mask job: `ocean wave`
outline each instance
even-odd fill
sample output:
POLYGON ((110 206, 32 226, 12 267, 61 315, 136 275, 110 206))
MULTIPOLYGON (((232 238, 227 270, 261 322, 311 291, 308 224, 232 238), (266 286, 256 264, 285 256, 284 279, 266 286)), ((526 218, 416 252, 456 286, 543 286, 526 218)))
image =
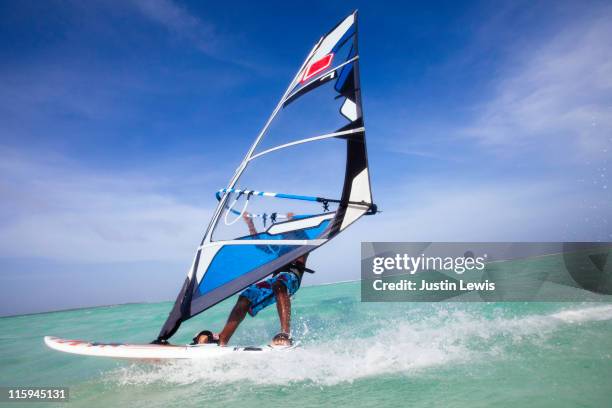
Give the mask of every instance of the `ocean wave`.
MULTIPOLYGON (((553 334, 565 326, 594 321, 612 320, 612 305, 605 305, 561 310, 546 314, 535 314, 517 317, 498 316, 488 317, 473 311, 451 310, 441 307, 434 313, 417 318, 404 316, 378 321, 379 329, 371 332, 356 324, 334 333, 330 339, 307 343, 291 351, 262 353, 238 353, 220 358, 184 361, 155 365, 135 364, 111 371, 107 378, 122 385, 173 384, 185 385, 197 383, 206 386, 236 383, 249 383, 259 385, 278 385, 294 383, 308 383, 321 386, 353 381, 372 376, 400 374, 411 375, 430 368, 477 361, 487 359, 504 359, 511 347, 542 344, 553 334)), ((306 321, 302 334, 313 330, 306 321)), ((326 333, 318 333, 316 338, 325 339, 326 333)))

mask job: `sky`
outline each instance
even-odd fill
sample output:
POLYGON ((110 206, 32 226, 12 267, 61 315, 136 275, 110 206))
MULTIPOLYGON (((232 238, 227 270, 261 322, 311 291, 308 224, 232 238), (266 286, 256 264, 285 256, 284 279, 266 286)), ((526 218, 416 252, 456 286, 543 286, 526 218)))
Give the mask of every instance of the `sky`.
POLYGON ((0 316, 115 303, 170 300, 176 296, 215 205, 214 192, 225 185, 315 40, 355 9, 359 9, 361 81, 373 193, 382 214, 364 218, 331 243, 314 252, 309 261, 317 273, 306 278, 305 285, 359 279, 360 241, 612 241, 610 166, 612 132, 612 6, 606 1, 420 2, 232 2, 154 0, 98 1, 44 1, 0 1, 0 308, 0 316))

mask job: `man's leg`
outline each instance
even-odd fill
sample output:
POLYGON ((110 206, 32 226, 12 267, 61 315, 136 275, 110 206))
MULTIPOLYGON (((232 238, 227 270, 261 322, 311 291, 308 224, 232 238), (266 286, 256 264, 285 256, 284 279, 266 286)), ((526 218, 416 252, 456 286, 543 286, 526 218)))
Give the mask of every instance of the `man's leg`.
POLYGON ((219 334, 219 344, 222 346, 226 345, 235 331, 246 315, 248 311, 250 306, 250 301, 246 298, 241 295, 233 308, 223 329, 219 334))
POLYGON ((281 331, 288 334, 290 333, 291 304, 287 289, 283 283, 276 281, 273 285, 273 289, 276 299, 276 304, 281 326, 281 331))

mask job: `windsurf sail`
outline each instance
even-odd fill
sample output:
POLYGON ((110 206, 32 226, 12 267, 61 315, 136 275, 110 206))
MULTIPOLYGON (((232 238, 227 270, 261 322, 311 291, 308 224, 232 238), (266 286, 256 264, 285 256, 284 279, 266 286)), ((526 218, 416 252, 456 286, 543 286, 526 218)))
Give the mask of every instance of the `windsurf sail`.
POLYGON ((291 262, 324 244, 364 215, 377 213, 373 203, 367 157, 360 85, 357 16, 355 11, 339 23, 315 44, 227 185, 216 193, 219 202, 197 251, 187 277, 166 322, 160 331, 157 342, 164 342, 174 334, 182 322, 198 314, 284 267, 291 262))

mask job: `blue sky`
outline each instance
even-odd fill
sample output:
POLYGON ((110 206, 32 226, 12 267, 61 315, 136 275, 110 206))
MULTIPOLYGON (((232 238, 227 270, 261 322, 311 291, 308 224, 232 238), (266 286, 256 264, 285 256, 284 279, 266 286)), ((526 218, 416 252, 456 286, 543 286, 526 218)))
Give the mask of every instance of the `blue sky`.
POLYGON ((443 241, 536 241, 611 240, 610 150, 612 141, 612 7, 604 2, 310 2, 306 4, 282 2, 203 2, 130 0, 122 2, 34 1, 0 2, 0 243, 0 315, 109 303, 168 300, 176 295, 215 202, 212 192, 225 185, 307 52, 318 37, 355 8, 360 10, 360 45, 363 98, 374 195, 384 213, 360 221, 359 225, 310 257, 317 274, 309 278, 310 284, 359 278, 359 242, 368 240, 443 241))

